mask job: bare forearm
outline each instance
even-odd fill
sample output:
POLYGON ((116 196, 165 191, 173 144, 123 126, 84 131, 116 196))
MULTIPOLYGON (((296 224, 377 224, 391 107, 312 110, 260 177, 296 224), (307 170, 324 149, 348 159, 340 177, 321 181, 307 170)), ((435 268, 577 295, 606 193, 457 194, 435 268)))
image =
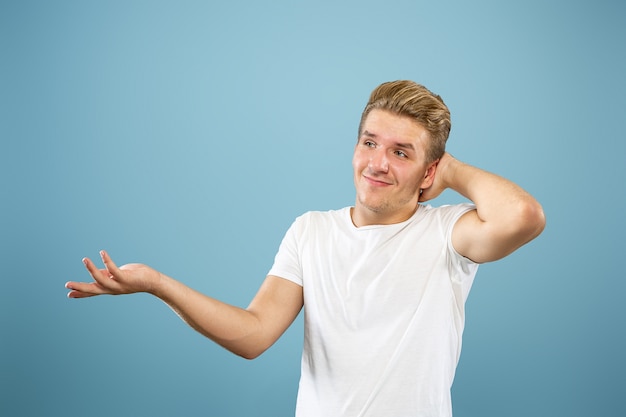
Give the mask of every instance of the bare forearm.
POLYGON ((516 222, 527 224, 529 219, 539 214, 541 207, 537 201, 528 193, 516 184, 499 176, 454 159, 449 162, 445 178, 447 186, 469 199, 476 205, 478 217, 483 221, 492 221, 498 224, 504 225, 516 222))
POLYGON ((208 338, 234 353, 243 357, 250 358, 256 357, 268 347, 263 344, 260 320, 252 313, 242 308, 236 307, 207 296, 171 278, 161 274, 161 278, 152 293, 163 301, 191 327, 208 338))
POLYGON ((146 265, 140 264, 127 264, 118 268, 106 251, 100 251, 101 256, 106 269, 100 269, 87 257, 83 261, 94 282, 67 282, 65 287, 69 289, 68 298, 86 298, 108 294, 113 295, 129 294, 143 292, 152 294, 165 302, 187 323, 197 331, 236 354, 251 359, 259 355, 272 345, 289 326, 297 316, 303 305, 303 295, 301 286, 278 277, 268 276, 247 309, 233 306, 204 295, 146 265))

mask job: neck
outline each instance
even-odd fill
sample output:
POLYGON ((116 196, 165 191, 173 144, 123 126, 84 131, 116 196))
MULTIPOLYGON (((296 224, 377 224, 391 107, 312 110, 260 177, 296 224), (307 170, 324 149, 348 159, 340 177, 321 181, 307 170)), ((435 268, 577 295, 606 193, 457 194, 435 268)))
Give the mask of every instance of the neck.
POLYGON ((419 204, 416 205, 403 210, 398 210, 391 212, 377 211, 364 207, 357 202, 354 207, 351 208, 350 213, 353 224, 357 227, 376 225, 387 225, 400 223, 409 219, 419 208, 419 204))

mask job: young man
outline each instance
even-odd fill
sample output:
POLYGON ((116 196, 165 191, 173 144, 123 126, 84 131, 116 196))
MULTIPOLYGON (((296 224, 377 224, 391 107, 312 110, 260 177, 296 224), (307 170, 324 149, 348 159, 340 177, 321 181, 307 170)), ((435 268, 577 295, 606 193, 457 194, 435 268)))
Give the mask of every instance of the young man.
POLYGON ((284 238, 269 274, 246 310, 207 297, 145 265, 131 264, 118 268, 105 251, 100 253, 106 269, 99 269, 88 258, 83 260, 94 281, 90 283, 67 282, 71 299, 106 294, 148 292, 162 299, 194 329, 231 351, 246 358, 255 358, 272 345, 283 333, 305 305, 305 335, 296 416, 303 417, 364 416, 410 416, 435 417, 452 416, 450 391, 461 348, 465 302, 479 264, 500 259, 536 237, 544 228, 545 220, 541 206, 529 194, 510 181, 458 161, 444 151, 451 124, 449 111, 440 97, 410 80, 384 83, 373 91, 362 116, 353 159, 356 205, 330 212, 309 212, 296 219, 284 238), (420 203, 433 199, 449 187, 473 203, 434 208, 420 203))

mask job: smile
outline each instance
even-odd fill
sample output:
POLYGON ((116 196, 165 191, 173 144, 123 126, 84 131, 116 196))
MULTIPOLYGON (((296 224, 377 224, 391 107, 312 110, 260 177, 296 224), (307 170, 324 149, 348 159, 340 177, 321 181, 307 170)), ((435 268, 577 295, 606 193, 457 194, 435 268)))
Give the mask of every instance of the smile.
POLYGON ((392 185, 392 183, 376 179, 363 175, 363 178, 370 184, 374 186, 380 187, 384 186, 388 186, 392 185))

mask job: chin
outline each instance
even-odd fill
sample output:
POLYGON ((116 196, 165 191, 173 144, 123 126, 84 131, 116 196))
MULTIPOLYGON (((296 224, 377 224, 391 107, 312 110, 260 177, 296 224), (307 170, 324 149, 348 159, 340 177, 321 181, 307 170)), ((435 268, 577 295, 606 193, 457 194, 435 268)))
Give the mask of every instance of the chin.
POLYGON ((364 208, 375 213, 382 213, 386 212, 389 208, 389 204, 386 202, 382 201, 369 201, 365 199, 359 199, 359 204, 364 208))

